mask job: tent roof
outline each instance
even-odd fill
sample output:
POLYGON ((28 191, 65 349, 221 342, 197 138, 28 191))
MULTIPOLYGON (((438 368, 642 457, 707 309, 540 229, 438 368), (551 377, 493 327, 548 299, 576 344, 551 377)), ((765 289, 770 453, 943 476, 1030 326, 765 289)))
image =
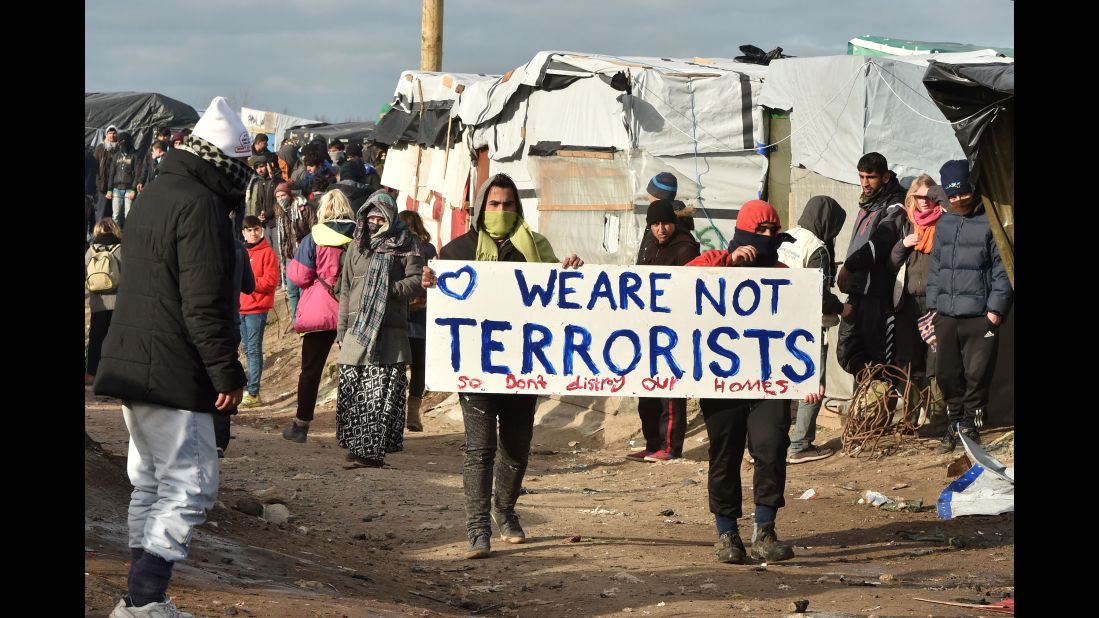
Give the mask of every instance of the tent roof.
POLYGON ((864 35, 850 40, 848 44, 848 54, 853 55, 878 56, 887 55, 908 55, 947 52, 949 53, 978 51, 986 49, 990 49, 997 53, 1001 53, 1010 57, 1014 57, 1014 48, 1001 48, 949 42, 938 42, 916 41, 869 35, 864 35))
POLYGON ((924 85, 924 75, 929 65, 975 67, 967 70, 980 71, 978 67, 1011 65, 1014 59, 1001 57, 991 50, 977 52, 875 57, 852 55, 783 59, 772 61, 760 99, 760 104, 776 109, 793 110, 790 143, 793 166, 802 166, 829 178, 852 184, 857 183, 856 161, 865 153, 875 151, 883 153, 896 173, 902 177, 928 172, 935 176, 942 162, 964 156, 949 121, 933 101, 924 85))
POLYGON ((313 124, 289 128, 285 134, 308 134, 312 136, 323 136, 328 142, 334 139, 347 140, 366 140, 373 139, 375 128, 375 122, 365 121, 361 122, 351 122, 330 124, 326 123, 313 124))
POLYGON ((465 124, 475 126, 492 120, 499 115, 520 86, 541 87, 549 75, 572 76, 601 75, 606 77, 628 70, 635 79, 642 73, 655 73, 666 79, 679 80, 701 77, 720 77, 734 74, 747 76, 749 81, 762 82, 767 73, 767 66, 740 62, 725 58, 673 58, 621 56, 563 51, 540 51, 528 62, 492 82, 478 82, 467 90, 455 112, 465 124))
POLYGON ((85 142, 91 144, 108 125, 114 124, 119 130, 134 133, 142 133, 151 132, 156 126, 165 125, 175 128, 190 126, 198 121, 199 115, 192 106, 158 93, 148 92, 107 92, 103 93, 85 93, 85 142))

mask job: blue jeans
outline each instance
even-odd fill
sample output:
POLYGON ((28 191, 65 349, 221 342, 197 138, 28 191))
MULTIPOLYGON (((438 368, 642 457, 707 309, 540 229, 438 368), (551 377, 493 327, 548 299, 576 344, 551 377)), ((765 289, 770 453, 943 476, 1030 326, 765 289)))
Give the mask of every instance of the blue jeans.
POLYGON ((290 306, 290 319, 292 324, 296 319, 296 309, 300 296, 302 290, 290 280, 290 279, 287 275, 285 278, 288 299, 290 306))
POLYGON ((112 209, 115 222, 122 228, 127 214, 129 212, 136 195, 133 189, 116 188, 112 190, 112 209), (129 194, 134 197, 125 197, 129 194))
MULTIPOLYGON (((823 400, 814 404, 809 404, 799 400, 794 431, 788 451, 789 455, 809 449, 812 445, 815 438, 816 422, 823 400)), ((821 347, 820 367, 821 383, 825 384, 825 373, 828 345, 823 343, 821 347)))
POLYGON ((247 380, 246 391, 253 396, 257 396, 259 392, 263 361, 262 345, 263 341, 263 334, 267 319, 267 313, 261 314, 241 314, 240 328, 241 332, 241 338, 247 362, 247 380))

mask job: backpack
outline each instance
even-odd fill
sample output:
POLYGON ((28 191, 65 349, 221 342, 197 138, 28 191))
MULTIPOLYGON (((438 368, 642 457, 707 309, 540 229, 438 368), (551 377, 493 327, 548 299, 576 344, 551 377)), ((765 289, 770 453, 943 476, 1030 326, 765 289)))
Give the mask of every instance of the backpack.
POLYGON ((119 261, 115 253, 120 244, 109 245, 93 245, 94 252, 87 268, 86 283, 86 289, 90 292, 102 294, 112 294, 117 292, 121 276, 120 272, 119 261))

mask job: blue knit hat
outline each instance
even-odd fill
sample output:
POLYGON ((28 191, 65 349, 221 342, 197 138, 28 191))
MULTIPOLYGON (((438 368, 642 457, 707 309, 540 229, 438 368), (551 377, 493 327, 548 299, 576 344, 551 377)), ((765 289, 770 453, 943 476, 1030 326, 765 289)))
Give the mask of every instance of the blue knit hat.
POLYGON ((970 181, 970 172, 967 160, 953 160, 946 163, 940 168, 940 176, 941 184, 947 196, 951 197, 962 194, 969 193, 973 193, 974 189, 970 181))
POLYGON ((662 172, 653 177, 649 182, 647 188, 648 194, 659 199, 668 200, 674 200, 677 193, 677 179, 675 175, 667 172, 662 172))

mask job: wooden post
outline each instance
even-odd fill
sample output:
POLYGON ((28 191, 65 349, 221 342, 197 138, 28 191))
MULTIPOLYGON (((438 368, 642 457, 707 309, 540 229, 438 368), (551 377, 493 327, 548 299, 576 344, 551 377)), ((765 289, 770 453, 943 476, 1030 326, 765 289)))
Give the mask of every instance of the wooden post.
POLYGON ((442 70, 443 13, 444 15, 443 0, 423 0, 422 7, 421 65, 419 70, 437 72, 442 70))

